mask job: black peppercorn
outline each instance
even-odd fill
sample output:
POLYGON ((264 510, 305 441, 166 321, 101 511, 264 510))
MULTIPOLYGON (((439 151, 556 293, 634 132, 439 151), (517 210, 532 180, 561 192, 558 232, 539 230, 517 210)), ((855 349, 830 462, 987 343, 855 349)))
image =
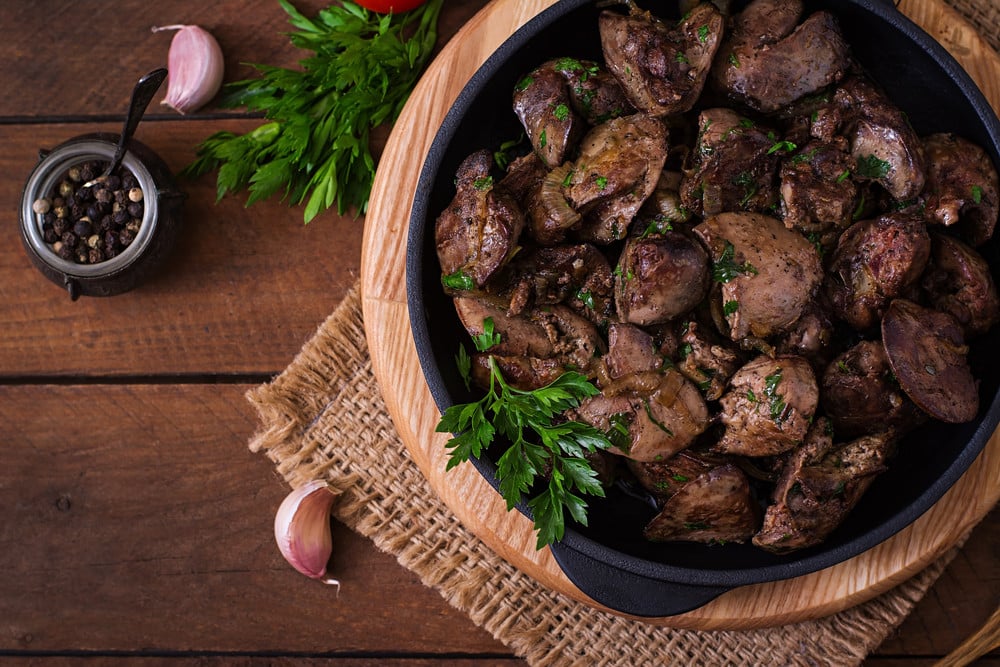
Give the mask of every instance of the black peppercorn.
POLYGON ((85 237, 90 235, 92 231, 91 221, 87 218, 82 218, 76 222, 73 227, 73 233, 79 237, 85 237))
POLYGON ((41 221, 44 239, 61 258, 82 263, 98 263, 116 256, 133 243, 141 228, 144 211, 142 191, 135 176, 121 168, 90 188, 77 185, 92 180, 105 169, 106 163, 98 161, 89 161, 70 168, 72 175, 68 172, 48 196, 39 199, 35 211, 41 221))
POLYGON ((59 256, 63 259, 68 260, 72 260, 74 257, 74 251, 72 247, 61 243, 57 241, 54 247, 58 246, 56 251, 59 256))

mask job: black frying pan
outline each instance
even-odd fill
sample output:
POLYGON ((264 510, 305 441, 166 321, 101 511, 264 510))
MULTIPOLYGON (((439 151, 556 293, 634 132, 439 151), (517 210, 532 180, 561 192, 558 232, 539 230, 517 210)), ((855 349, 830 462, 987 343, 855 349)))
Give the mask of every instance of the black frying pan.
MULTIPOLYGON (((1000 345, 1000 331, 995 330, 974 343, 969 356, 974 373, 980 380, 980 409, 976 421, 960 425, 930 424, 904 439, 889 471, 880 476, 847 519, 822 545, 780 557, 748 545, 652 544, 642 538, 642 529, 654 510, 619 489, 611 489, 606 499, 589 499, 589 527, 568 524, 564 540, 552 546, 554 556, 570 580, 596 601, 627 614, 661 617, 691 610, 737 586, 792 578, 847 560, 889 538, 922 515, 954 484, 983 448, 1000 419, 1000 358, 989 353, 1000 345)), ((602 60, 597 27, 598 6, 591 0, 563 0, 530 21, 492 55, 464 88, 436 136, 420 176, 411 218, 407 254, 407 291, 412 330, 424 374, 439 409, 478 399, 465 389, 453 361, 458 345, 468 338, 439 282, 440 272, 433 243, 433 221, 454 195, 453 178, 459 162, 476 149, 497 147, 522 131, 511 109, 511 90, 523 75, 549 58, 564 56, 602 60)), ((943 48, 885 0, 806 0, 807 12, 825 8, 835 13, 856 57, 906 113, 919 135, 951 131, 980 144, 1000 165, 1000 122, 972 80, 943 48)), ((480 472, 496 487, 494 460, 498 454, 493 450, 474 462, 480 472)), ((649 1, 639 4, 672 19, 676 4, 649 1)), ((996 239, 980 249, 996 274, 999 263, 996 239)), ((523 502, 517 509, 531 516, 523 502)))

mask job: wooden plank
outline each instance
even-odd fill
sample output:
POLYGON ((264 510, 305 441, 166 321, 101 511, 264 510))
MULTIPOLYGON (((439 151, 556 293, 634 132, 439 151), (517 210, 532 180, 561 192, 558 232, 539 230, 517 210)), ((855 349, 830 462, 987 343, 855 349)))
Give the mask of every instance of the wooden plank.
MULTIPOLYGON (((305 227, 301 207, 292 210, 275 200, 244 208, 244 196, 228 197, 216 206, 214 174, 181 185, 187 194, 184 233, 168 264, 154 279, 133 292, 108 299, 84 299, 72 304, 65 292, 35 271, 17 240, 0 247, 0 376, 71 376, 86 372, 101 376, 220 373, 274 373, 285 366, 359 276, 363 219, 326 212, 305 227)), ((169 36, 149 32, 149 26, 184 22, 204 25, 216 34, 226 54, 228 81, 253 75, 245 61, 292 66, 305 54, 288 44, 286 16, 275 0, 227 0, 213 4, 175 0, 153 3, 97 5, 48 1, 33 3, 0 3, 0 60, 19 64, 4 70, 5 95, 0 102, 0 119, 25 121, 36 117, 123 116, 133 79, 113 63, 126 62, 140 74, 164 63, 169 36), (56 48, 38 48, 38 35, 50 35, 56 48), (99 23, 102 27, 99 39, 78 28, 99 23)), ((88 122, 75 124, 0 125, 0 169, 13 176, 0 184, 0 203, 13 225, 23 185, 37 159, 37 152, 84 132, 120 130, 118 122, 88 122)), ((159 93, 136 136, 159 153, 175 173, 192 161, 198 143, 217 130, 246 131, 259 125, 259 120, 208 121, 203 113, 184 118, 156 107, 166 90, 159 93)), ((486 0, 448 3, 438 29, 443 44, 486 0)), ((330 3, 314 0, 297 0, 300 11, 309 15, 330 3)), ((376 133, 376 155, 387 132, 376 133)))
MULTIPOLYGON (((286 35, 291 28, 277 0, 219 0, 211 3, 188 0, 159 0, 154 3, 123 2, 103 3, 82 3, 59 0, 35 0, 31 2, 0 2, 0 62, 17 64, 3 70, 5 93, 0 100, 0 118, 38 118, 92 115, 111 115, 123 118, 133 84, 142 74, 166 64, 172 32, 151 33, 150 27, 177 24, 198 24, 211 32, 219 42, 225 58, 225 82, 254 77, 255 71, 247 63, 261 63, 292 68, 309 53, 292 47, 286 35)), ((448 0, 438 28, 442 42, 452 35, 486 0, 448 0)), ((293 0, 292 4, 308 17, 330 4, 328 0, 293 0)), ((159 105, 167 90, 165 84, 149 109, 153 116, 176 117, 175 113, 159 105)), ((203 115, 221 110, 213 103, 198 113, 203 115)))
POLYGON ((340 524, 335 524, 334 574, 343 582, 340 592, 297 574, 282 558, 273 542, 273 515, 287 489, 264 458, 250 454, 245 444, 256 422, 244 395, 247 385, 162 385, 0 386, 0 422, 5 425, 0 452, 0 614, 0 653, 79 651, 200 651, 306 653, 342 652, 392 654, 510 654, 504 647, 387 555, 340 524))
MULTIPOLYGON (((903 623, 876 651, 881 655, 939 655, 949 652, 980 627, 1000 603, 1000 507, 993 510, 974 530, 969 539, 930 591, 903 623)), ((1000 658, 999 650, 993 652, 994 657, 1000 658)))
MULTIPOLYGON (((287 490, 264 458, 249 454, 244 445, 257 422, 243 397, 248 385, 168 385, 0 386, 0 418, 6 429, 0 448, 0 507, 5 511, 0 530, 0 652, 119 651, 218 651, 254 653, 398 652, 408 654, 508 654, 507 650, 369 542, 336 523, 334 571, 344 584, 340 595, 297 574, 283 562, 271 539, 272 514, 287 490)), ((966 609, 987 609, 995 600, 1000 523, 995 512, 975 533, 941 582, 917 608, 926 620, 904 625, 903 633, 883 647, 886 654, 943 655, 973 629, 978 620, 966 609)))

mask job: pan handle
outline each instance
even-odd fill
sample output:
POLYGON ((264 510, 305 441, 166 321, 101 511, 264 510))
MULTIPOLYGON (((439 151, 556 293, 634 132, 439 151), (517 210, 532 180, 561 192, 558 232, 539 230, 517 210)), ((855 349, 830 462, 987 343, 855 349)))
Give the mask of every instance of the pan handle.
POLYGON ((554 558, 571 582, 595 601, 618 612, 641 617, 665 617, 687 612, 702 606, 731 589, 727 587, 703 586, 671 582, 649 578, 597 560, 560 542, 550 545, 554 558))

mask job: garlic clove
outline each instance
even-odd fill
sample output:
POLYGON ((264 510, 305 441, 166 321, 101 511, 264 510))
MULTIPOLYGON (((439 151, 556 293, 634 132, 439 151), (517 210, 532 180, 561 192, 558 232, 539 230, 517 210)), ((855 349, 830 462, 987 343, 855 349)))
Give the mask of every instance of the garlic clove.
POLYGON ((339 587, 339 581, 326 577, 327 565, 332 552, 332 537, 330 523, 331 506, 337 497, 327 483, 321 480, 314 480, 290 492, 282 502, 275 516, 274 531, 278 548, 287 561, 302 574, 339 587))
POLYGON ((162 103, 183 114, 197 110, 209 102, 218 92, 221 87, 224 74, 224 61, 221 48, 216 40, 209 32, 198 26, 192 25, 171 25, 151 28, 153 32, 169 30, 178 30, 172 39, 168 54, 168 88, 166 96, 162 103))

